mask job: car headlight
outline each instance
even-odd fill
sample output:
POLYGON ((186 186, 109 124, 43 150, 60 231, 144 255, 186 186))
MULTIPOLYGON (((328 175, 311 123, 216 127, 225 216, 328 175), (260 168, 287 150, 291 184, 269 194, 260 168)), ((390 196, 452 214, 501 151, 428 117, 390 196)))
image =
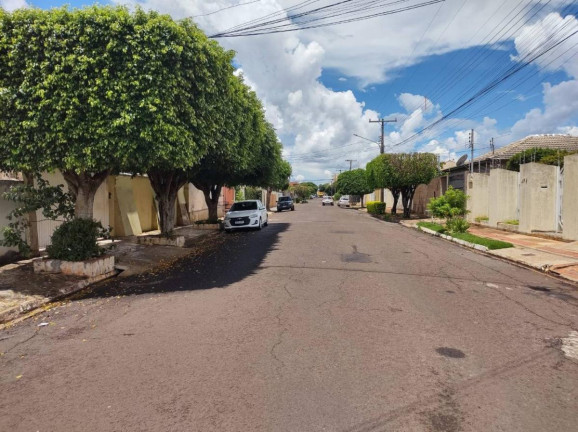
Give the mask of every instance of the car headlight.
POLYGON ((249 216, 251 218, 255 218, 259 216, 257 215, 259 214, 256 213, 252 214, 249 216))

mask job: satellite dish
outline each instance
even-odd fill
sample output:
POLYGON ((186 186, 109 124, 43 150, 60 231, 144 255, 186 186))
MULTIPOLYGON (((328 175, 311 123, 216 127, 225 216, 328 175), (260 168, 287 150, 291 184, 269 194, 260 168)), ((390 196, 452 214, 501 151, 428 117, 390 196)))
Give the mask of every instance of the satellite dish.
POLYGON ((457 159, 456 166, 460 166, 464 164, 467 159, 467 154, 463 154, 458 160, 457 159))

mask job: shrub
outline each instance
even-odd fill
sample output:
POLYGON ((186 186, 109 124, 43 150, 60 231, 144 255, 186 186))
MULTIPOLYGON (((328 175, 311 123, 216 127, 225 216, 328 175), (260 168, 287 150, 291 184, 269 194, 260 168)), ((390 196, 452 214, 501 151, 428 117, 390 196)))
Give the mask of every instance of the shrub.
POLYGON ((385 214, 386 204, 378 201, 370 201, 366 203, 367 211, 367 212, 371 214, 380 215, 385 214))
POLYGON ((454 188, 450 186, 444 195, 437 198, 432 198, 428 204, 427 207, 431 212, 433 216, 443 218, 452 218, 458 216, 464 216, 467 212, 466 206, 467 196, 463 191, 454 188))
POLYGON ((485 216, 479 216, 475 217, 475 221, 479 223, 481 222, 485 222, 489 221, 489 217, 484 215, 485 216))
POLYGON ((516 220, 512 219, 510 220, 506 220, 502 223, 514 225, 519 225, 519 220, 516 220))
POLYGON ((109 237, 109 230, 103 228, 101 223, 91 219, 78 218, 64 223, 57 228, 54 232, 51 239, 52 244, 46 248, 49 258, 71 261, 81 261, 102 255, 105 251, 96 243, 99 237, 109 237))
POLYGON ((455 217, 453 218, 449 218, 446 223, 446 226, 448 230, 452 233, 462 233, 466 232, 470 225, 464 218, 460 217, 455 217))
POLYGON ((333 199, 338 201, 341 198, 342 194, 340 193, 336 193, 333 195, 333 199))
POLYGON ((301 198, 299 197, 295 197, 294 201, 295 203, 299 203, 301 202, 301 198))

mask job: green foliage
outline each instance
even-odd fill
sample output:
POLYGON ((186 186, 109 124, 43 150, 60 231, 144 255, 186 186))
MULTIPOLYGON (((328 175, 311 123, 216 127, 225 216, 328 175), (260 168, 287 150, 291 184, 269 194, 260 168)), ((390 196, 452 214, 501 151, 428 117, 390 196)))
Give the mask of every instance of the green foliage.
POLYGON ((262 192, 261 188, 253 187, 249 186, 245 188, 245 199, 250 200, 261 200, 262 196, 262 192))
POLYGON ((427 204, 427 208, 434 217, 445 218, 450 218, 458 216, 464 216, 467 212, 466 206, 467 202, 467 195, 462 191, 454 188, 450 186, 444 195, 437 198, 431 198, 429 203, 427 204))
POLYGON ((334 194, 333 197, 334 200, 337 201, 341 198, 342 194, 341 194, 338 192, 334 194))
POLYGON ((385 214, 386 207, 386 203, 384 203, 377 201, 370 201, 366 203, 367 208, 367 212, 371 214, 380 215, 385 214))
POLYGON ((55 220, 59 219, 70 220, 74 214, 74 206, 71 195, 63 190, 63 185, 51 186, 46 180, 42 179, 40 175, 35 175, 36 186, 30 185, 21 185, 11 187, 8 191, 3 194, 2 198, 6 200, 15 202, 18 206, 12 211, 8 215, 9 224, 3 228, 2 233, 3 237, 0 241, 0 246, 11 247, 17 247, 22 256, 27 257, 32 253, 31 249, 24 239, 26 230, 29 226, 29 222, 27 218, 28 214, 40 210, 46 219, 55 220))
POLYGON ((462 217, 452 217, 447 220, 446 225, 447 228, 450 233, 463 233, 467 231, 470 226, 470 224, 462 217))
POLYGON ((345 171, 340 174, 337 179, 336 190, 343 195, 357 195, 361 196, 373 192, 374 188, 368 185, 366 173, 364 169, 354 169, 356 170, 345 171))
POLYGON ((536 162, 551 165, 563 166, 565 156, 573 153, 573 152, 548 148, 532 148, 518 153, 512 156, 506 163, 506 169, 516 171, 520 171, 520 165, 524 163, 536 162))
POLYGON ((487 222, 489 219, 489 217, 484 215, 483 216, 479 216, 475 217, 475 221, 479 223, 482 222, 487 222))
POLYGON ((101 237, 105 238, 109 237, 109 230, 104 229, 99 221, 88 219, 80 218, 65 222, 56 229, 53 234, 51 240, 51 244, 46 248, 49 258, 71 261, 81 261, 100 256, 104 253, 104 249, 97 244, 97 239, 101 237))
POLYGON ((308 186, 304 184, 298 184, 290 187, 290 191, 298 198, 301 200, 306 199, 311 195, 311 188, 308 186))
POLYGON ((503 221, 503 223, 508 224, 515 225, 519 225, 519 220, 510 219, 512 220, 507 220, 503 221))
POLYGON ((367 164, 366 168, 367 184, 371 189, 382 188, 388 188, 392 193, 397 204, 397 197, 401 193, 404 210, 404 216, 409 218, 414 194, 418 185, 423 184, 427 184, 439 174, 439 169, 436 155, 429 153, 399 153, 397 154, 381 154, 367 164))
POLYGON ((240 201, 244 200, 244 192, 242 188, 238 186, 236 187, 235 188, 235 201, 240 201))
POLYGON ((295 197, 294 202, 297 203, 301 203, 302 198, 298 197, 295 197))

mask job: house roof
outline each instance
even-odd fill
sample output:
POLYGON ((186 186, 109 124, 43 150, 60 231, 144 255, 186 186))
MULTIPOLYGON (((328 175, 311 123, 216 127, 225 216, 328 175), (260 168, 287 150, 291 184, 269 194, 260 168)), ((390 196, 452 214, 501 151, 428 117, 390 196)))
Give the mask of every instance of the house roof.
POLYGON ((489 152, 475 158, 473 162, 483 161, 489 159, 500 160, 509 159, 514 155, 523 151, 534 148, 545 148, 572 151, 578 151, 578 136, 555 134, 549 134, 547 135, 531 135, 500 148, 493 153, 489 152))

